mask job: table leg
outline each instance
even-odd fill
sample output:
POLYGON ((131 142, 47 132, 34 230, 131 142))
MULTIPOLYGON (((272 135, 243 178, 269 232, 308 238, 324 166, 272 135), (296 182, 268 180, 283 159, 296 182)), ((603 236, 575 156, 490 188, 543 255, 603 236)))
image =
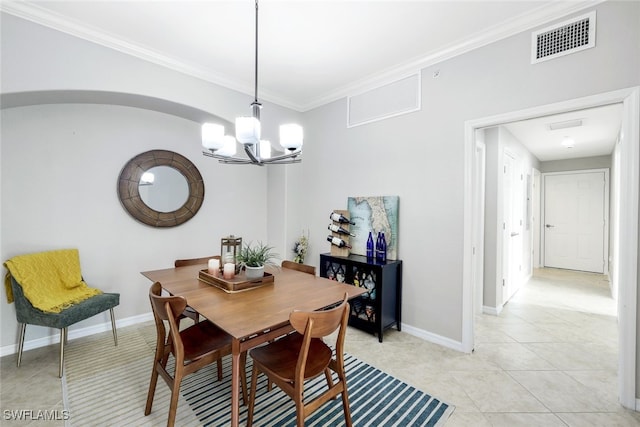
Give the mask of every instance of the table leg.
POLYGON ((234 339, 232 342, 232 377, 231 394, 232 392, 231 401, 232 406, 231 419, 231 427, 239 427, 239 403, 240 381, 240 344, 238 340, 234 339))

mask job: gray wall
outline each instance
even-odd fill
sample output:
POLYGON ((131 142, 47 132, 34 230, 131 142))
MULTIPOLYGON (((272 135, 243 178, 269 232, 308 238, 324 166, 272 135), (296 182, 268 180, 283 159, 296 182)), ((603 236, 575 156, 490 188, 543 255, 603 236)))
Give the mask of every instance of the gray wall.
MULTIPOLYGON (((322 242, 327 211, 333 208, 346 206, 347 196, 395 194, 400 196, 399 257, 404 260, 403 321, 421 331, 427 331, 431 337, 443 337, 460 342, 462 327, 462 306, 464 121, 638 85, 640 81, 639 47, 640 29, 638 25, 639 3, 607 2, 597 6, 598 44, 596 48, 534 65, 529 62, 530 33, 526 32, 427 68, 422 72, 422 107, 421 111, 349 129, 345 127, 346 101, 342 100, 320 107, 306 114, 306 131, 317 144, 308 144, 304 155, 314 160, 291 172, 291 182, 306 183, 297 191, 290 189, 290 198, 303 218, 316 225, 311 228, 311 242, 322 242), (622 67, 604 66, 613 63, 626 64, 622 67), (434 70, 439 70, 439 78, 432 78, 434 70)), ((328 247, 314 247, 311 255, 314 259, 328 247)))
MULTIPOLYGON (((79 247, 83 274, 89 284, 108 291, 121 293, 121 304, 117 311, 118 319, 149 313, 147 292, 150 283, 138 272, 171 266, 175 259, 219 254, 219 238, 233 233, 252 239, 266 239, 266 215, 255 215, 255 211, 265 212, 267 204, 267 180, 262 168, 236 168, 220 165, 202 156, 197 143, 200 131, 199 124, 173 116, 135 108, 106 105, 51 104, 2 110, 2 260, 19 254, 63 247, 79 247), (121 169, 130 158, 150 149, 165 149, 175 151, 189 158, 199 169, 205 182, 205 198, 201 209, 193 219, 175 228, 156 229, 137 222, 121 206, 116 193, 117 179, 121 169)), ((13 310, 2 297, 2 346, 15 343, 17 327, 13 310)), ((47 336, 52 331, 36 327, 27 329, 27 340, 47 336)), ((108 320, 106 314, 84 322, 80 328, 108 320)))
POLYGON ((611 155, 603 156, 584 158, 570 159, 550 161, 545 161, 540 163, 540 172, 542 173, 568 171, 607 168, 611 168, 611 155))
MULTIPOLYGON (((3 260, 19 253, 62 246, 80 246, 84 271, 97 285, 123 293, 123 303, 116 313, 120 319, 148 313, 147 284, 138 271, 165 266, 178 256, 202 255, 217 249, 219 237, 233 232, 249 239, 273 238, 285 256, 302 229, 310 232, 309 262, 317 264, 320 253, 330 250, 325 239, 328 212, 336 208, 345 208, 347 196, 400 195, 399 256, 404 262, 403 319, 407 330, 454 347, 462 340, 462 318, 464 123, 468 120, 640 85, 640 2, 606 2, 597 5, 597 47, 535 65, 530 65, 530 32, 521 33, 422 70, 422 110, 347 130, 344 98, 302 114, 266 103, 264 110, 265 131, 285 120, 303 120, 305 131, 304 163, 276 170, 226 167, 200 157, 198 123, 123 107, 53 105, 3 110, 1 143, 2 227, 0 254, 3 260), (147 149, 164 147, 180 152, 196 163, 205 178, 207 193, 202 211, 190 222, 173 230, 154 230, 138 224, 124 213, 115 196, 115 178, 127 159, 147 149), (245 196, 258 196, 258 202, 247 202, 245 196), (96 180, 90 184, 85 177, 90 173, 96 180)), ((199 108, 229 120, 247 111, 251 97, 165 69, 13 17, 2 16, 2 93, 76 89, 112 91, 152 96, 199 108)), ((14 309, 3 300, 0 304, 3 347, 16 343, 14 309)), ((28 332, 28 339, 50 333, 28 332)))
MULTIPOLYGON (((180 117, 188 107, 232 120, 235 115, 248 113, 252 97, 165 69, 94 44, 2 13, 0 61, 2 80, 3 107, 0 139, 1 179, 1 210, 0 257, 3 261, 22 253, 66 247, 79 247, 83 272, 89 283, 102 289, 121 293, 121 304, 115 313, 121 321, 134 321, 149 314, 147 291, 149 284, 140 271, 170 266, 176 258, 204 256, 219 253, 220 237, 235 234, 249 240, 269 241, 270 233, 279 236, 278 251, 285 257, 284 221, 271 219, 284 210, 284 198, 278 199, 283 180, 271 180, 275 188, 270 188, 269 168, 233 167, 202 156, 200 142, 200 122, 180 117), (122 208, 116 194, 116 182, 121 169, 130 158, 150 149, 168 149, 184 155, 197 166, 205 181, 205 198, 201 209, 193 219, 175 229, 155 229, 137 222, 122 208), (104 99, 115 99, 119 102, 127 98, 103 96, 108 92, 157 98, 158 104, 149 103, 149 109, 161 106, 171 114, 120 105, 98 104, 104 99), (55 104, 56 100, 67 100, 71 90, 97 92, 95 104, 55 104), (8 109, 4 99, 32 104, 8 109)), ((17 342, 17 325, 13 308, 3 296, 0 300, 0 344, 4 354, 17 342)), ((279 122, 300 121, 300 114, 265 102, 265 134, 275 134, 279 122)), ((26 340, 36 345, 51 342, 55 331, 44 328, 28 328, 26 340)), ((72 338, 75 331, 100 325, 109 319, 97 316, 69 329, 72 338)))

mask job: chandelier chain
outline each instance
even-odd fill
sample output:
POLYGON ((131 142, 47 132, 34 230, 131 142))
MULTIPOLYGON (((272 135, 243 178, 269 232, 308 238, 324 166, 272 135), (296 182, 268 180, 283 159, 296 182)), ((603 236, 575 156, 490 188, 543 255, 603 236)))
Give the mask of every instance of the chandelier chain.
POLYGON ((258 0, 256 0, 255 3, 255 65, 254 94, 254 102, 258 104, 258 0))

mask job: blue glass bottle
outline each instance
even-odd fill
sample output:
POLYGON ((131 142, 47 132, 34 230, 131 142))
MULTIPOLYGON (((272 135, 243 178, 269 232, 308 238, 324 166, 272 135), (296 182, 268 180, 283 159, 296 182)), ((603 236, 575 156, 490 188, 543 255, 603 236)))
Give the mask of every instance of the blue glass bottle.
POLYGON ((368 261, 372 261, 374 256, 374 244, 372 234, 372 232, 369 232, 369 234, 366 246, 366 256, 368 260, 368 261))
POLYGON ((382 263, 386 263, 387 257, 387 245, 384 233, 381 233, 380 253, 380 257, 379 261, 382 263))

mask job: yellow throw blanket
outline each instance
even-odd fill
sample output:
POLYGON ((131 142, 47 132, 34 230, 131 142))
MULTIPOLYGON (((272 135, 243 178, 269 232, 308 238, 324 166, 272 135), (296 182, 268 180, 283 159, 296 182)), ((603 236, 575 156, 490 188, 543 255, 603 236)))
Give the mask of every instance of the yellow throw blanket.
POLYGON ((33 306, 45 312, 58 313, 70 305, 78 303, 102 292, 101 290, 89 287, 82 279, 80 266, 79 253, 77 249, 66 249, 15 256, 4 263, 5 268, 9 271, 5 277, 5 284, 8 303, 13 302, 13 295, 10 282, 11 276, 21 285, 25 296, 33 306))

